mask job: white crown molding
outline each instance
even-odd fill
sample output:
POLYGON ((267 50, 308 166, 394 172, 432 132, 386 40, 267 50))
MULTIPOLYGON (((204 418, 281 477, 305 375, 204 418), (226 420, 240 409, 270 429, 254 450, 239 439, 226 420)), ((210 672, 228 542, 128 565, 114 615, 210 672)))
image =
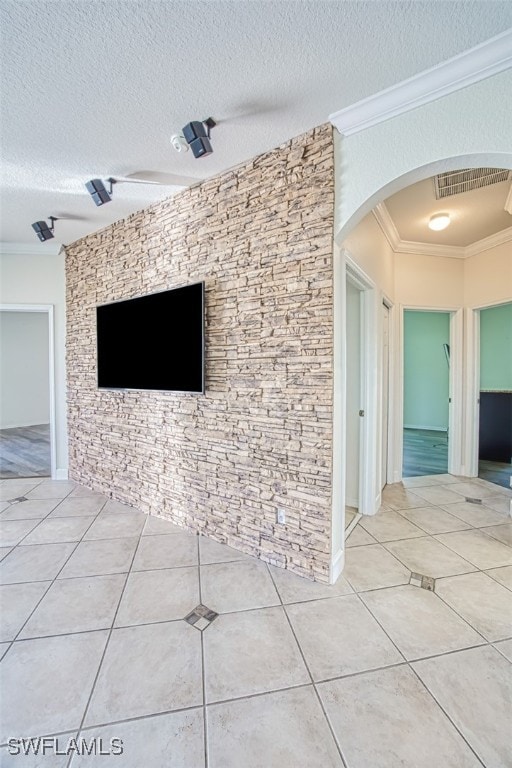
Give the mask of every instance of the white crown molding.
POLYGON ((26 256, 30 256, 34 255, 38 256, 51 255, 56 255, 60 254, 63 247, 60 243, 18 243, 0 242, 0 254, 5 255, 26 256))
POLYGON ((511 182, 508 194, 505 202, 504 209, 506 211, 510 214, 512 215, 512 182, 511 182))
POLYGON ((512 241, 512 227, 503 230, 473 243, 466 247, 435 244, 431 244, 423 242, 402 240, 384 202, 380 202, 373 210, 373 214, 392 249, 396 253, 408 253, 417 255, 436 256, 463 259, 468 258, 489 249, 503 244, 512 241))
POLYGON ((349 136, 471 85, 512 67, 512 28, 468 50, 416 75, 379 92, 330 115, 329 119, 343 136, 349 136))

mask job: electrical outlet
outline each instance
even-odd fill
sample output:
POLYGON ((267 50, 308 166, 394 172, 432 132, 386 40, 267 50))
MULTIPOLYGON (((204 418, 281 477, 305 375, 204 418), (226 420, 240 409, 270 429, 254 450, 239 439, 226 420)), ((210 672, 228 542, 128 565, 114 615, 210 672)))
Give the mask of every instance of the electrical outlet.
POLYGON ((286 520, 286 514, 284 509, 282 508, 278 508, 277 511, 277 523, 280 524, 285 524, 286 520))

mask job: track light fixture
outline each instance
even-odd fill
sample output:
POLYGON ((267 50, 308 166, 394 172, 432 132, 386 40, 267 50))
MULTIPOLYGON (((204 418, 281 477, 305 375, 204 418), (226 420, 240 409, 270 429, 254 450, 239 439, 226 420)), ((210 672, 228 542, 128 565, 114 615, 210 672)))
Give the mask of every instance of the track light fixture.
POLYGON ((35 222, 31 225, 37 236, 41 242, 54 238, 54 222, 59 218, 52 216, 48 216, 51 223, 49 227, 45 220, 35 222))
POLYGON ((86 183, 86 187, 97 207, 100 206, 111 201, 112 197, 113 184, 117 183, 115 179, 110 177, 105 181, 111 186, 108 191, 101 179, 93 179, 86 183))
POLYGON ((210 117, 203 121, 193 121, 187 124, 183 129, 183 135, 185 140, 192 150, 195 159, 212 153, 213 151, 210 140, 210 134, 211 128, 216 127, 216 122, 210 117))

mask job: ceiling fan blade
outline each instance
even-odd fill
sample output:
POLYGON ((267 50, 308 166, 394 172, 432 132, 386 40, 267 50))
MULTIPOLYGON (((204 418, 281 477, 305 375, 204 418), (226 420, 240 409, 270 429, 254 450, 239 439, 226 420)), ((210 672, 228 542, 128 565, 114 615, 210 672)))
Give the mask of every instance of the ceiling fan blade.
POLYGON ((159 184, 165 186, 180 186, 187 187, 199 183, 204 180, 201 178, 185 176, 177 174, 147 170, 149 171, 140 171, 124 176, 125 179, 134 182, 159 184))

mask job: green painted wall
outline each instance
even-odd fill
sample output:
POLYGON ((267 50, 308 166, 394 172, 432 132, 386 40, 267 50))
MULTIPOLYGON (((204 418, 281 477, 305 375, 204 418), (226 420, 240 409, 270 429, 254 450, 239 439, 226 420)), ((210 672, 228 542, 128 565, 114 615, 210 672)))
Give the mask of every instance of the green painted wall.
POLYGON ((450 332, 449 328, 450 320, 449 313, 434 312, 405 311, 404 316, 404 427, 448 430, 449 370, 443 344, 449 344, 450 332))
POLYGON ((483 310, 480 313, 480 390, 512 390, 512 303, 483 310))

